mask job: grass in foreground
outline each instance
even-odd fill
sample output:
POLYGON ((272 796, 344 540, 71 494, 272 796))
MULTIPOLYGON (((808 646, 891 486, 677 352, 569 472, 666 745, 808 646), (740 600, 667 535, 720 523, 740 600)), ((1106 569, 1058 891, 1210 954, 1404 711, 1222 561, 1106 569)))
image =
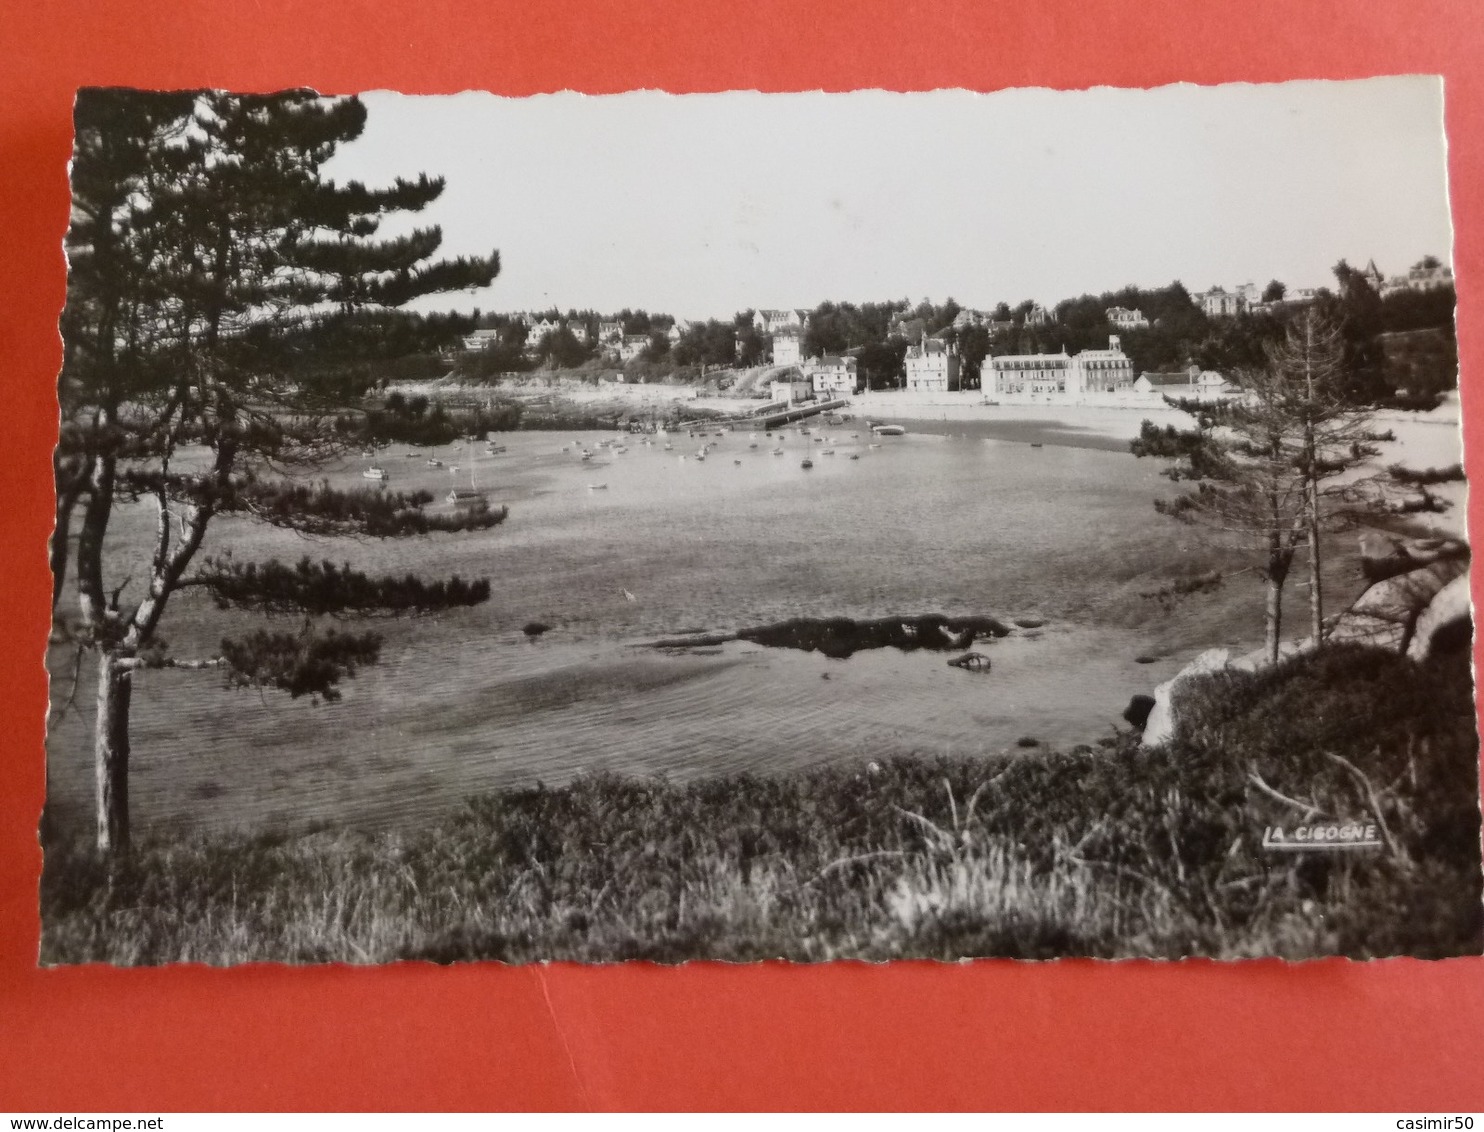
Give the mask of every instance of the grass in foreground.
POLYGON ((1188 956, 1448 955, 1481 951, 1480 814, 1472 687, 1466 654, 1418 665, 1376 650, 1346 645, 1257 674, 1216 675, 1190 686, 1177 739, 1162 751, 1140 751, 1132 735, 1063 753, 1024 752, 992 760, 904 759, 772 777, 724 776, 681 785, 606 776, 477 798, 439 827, 417 835, 261 836, 146 845, 113 872, 79 848, 49 845, 41 888, 43 962, 458 961, 761 959, 1188 956), (1299 821, 1306 806, 1328 819, 1379 820, 1388 848, 1362 854, 1264 855, 1264 826, 1299 821))

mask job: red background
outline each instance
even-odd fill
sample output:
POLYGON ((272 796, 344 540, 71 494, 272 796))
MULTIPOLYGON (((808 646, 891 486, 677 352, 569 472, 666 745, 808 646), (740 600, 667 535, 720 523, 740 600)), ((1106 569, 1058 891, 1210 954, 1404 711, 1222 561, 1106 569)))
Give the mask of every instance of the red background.
MULTIPOLYGON (((569 88, 597 93, 649 86, 673 91, 1125 85, 1428 73, 1445 75, 1465 386, 1484 355, 1484 17, 1476 0, 1032 0, 865 2, 363 0, 343 3, 121 0, 0 0, 0 381, 4 381, 0 623, 8 627, 0 662, 5 698, 0 754, 0 1110, 439 1109, 615 1107, 1484 1109, 1484 962, 1047 964, 618 967, 311 969, 36 970, 36 821, 42 800, 50 450, 55 436, 56 317, 63 300, 71 91, 81 84, 450 92, 472 87, 515 95, 569 88)), ((1469 405, 1471 448, 1484 428, 1484 401, 1469 405)))

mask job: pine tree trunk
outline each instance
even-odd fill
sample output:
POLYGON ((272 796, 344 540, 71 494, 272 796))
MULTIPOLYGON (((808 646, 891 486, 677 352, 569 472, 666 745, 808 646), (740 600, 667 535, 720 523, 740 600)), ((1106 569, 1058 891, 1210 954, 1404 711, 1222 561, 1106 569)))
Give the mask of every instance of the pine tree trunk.
POLYGON ((1266 584, 1265 627, 1265 647, 1270 663, 1276 663, 1279 657, 1282 623, 1282 615, 1281 600, 1282 580, 1270 572, 1266 584))
POLYGON ((119 668, 114 657, 105 649, 100 655, 94 740, 97 836, 97 848, 101 854, 120 856, 128 852, 130 839, 128 785, 129 759, 129 720, 132 691, 132 672, 119 668))
POLYGON ((1317 506, 1317 491, 1311 505, 1316 509, 1312 512, 1308 528, 1310 629, 1314 650, 1323 646, 1323 600, 1321 574, 1321 553, 1317 506))

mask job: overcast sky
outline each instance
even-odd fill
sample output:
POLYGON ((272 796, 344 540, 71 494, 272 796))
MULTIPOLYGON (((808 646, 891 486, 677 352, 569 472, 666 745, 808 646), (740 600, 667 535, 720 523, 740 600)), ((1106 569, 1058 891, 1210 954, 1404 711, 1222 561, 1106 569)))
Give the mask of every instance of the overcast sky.
POLYGON ((424 309, 644 308, 690 318, 725 317, 748 307, 812 307, 823 300, 954 299, 973 308, 1031 298, 1046 302, 1130 284, 1157 286, 1178 279, 1194 290, 1278 278, 1293 286, 1327 285, 1339 257, 1398 273, 1426 253, 1451 261, 1440 80, 1412 78, 1128 90, 814 94, 552 95, 512 100, 476 92, 436 98, 369 93, 366 134, 334 158, 331 175, 376 182, 424 171, 447 178, 447 191, 418 221, 442 225, 445 254, 501 252, 503 270, 491 289, 424 302, 424 309))

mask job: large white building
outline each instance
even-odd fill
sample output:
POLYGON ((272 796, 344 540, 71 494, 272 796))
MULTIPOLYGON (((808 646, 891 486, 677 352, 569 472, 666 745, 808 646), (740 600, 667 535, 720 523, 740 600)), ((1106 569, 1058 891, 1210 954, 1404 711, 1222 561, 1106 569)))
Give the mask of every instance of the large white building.
POLYGON ((772 336, 772 360, 774 365, 796 365, 801 363, 801 337, 797 330, 791 331, 782 331, 772 336))
POLYGON ((1071 359, 1078 393, 1107 393, 1124 391, 1132 386, 1134 379, 1131 359, 1122 351, 1119 336, 1110 334, 1108 348, 1084 350, 1071 359))
POLYGON ((960 363, 956 347, 941 340, 924 335, 917 344, 908 347, 904 363, 907 390, 943 392, 958 388, 960 363))
POLYGON ((1072 359, 1064 351, 1056 354, 1006 355, 985 358, 981 375, 981 388, 992 389, 1000 395, 1066 393, 1071 385, 1070 369, 1072 359), (991 380, 985 380, 986 370, 991 380))
POLYGON ((802 366, 803 372, 810 380, 814 394, 819 397, 849 396, 855 392, 857 384, 857 360, 853 357, 824 355, 807 361, 802 366))
POLYGON ((1114 393, 1129 390, 1134 384, 1131 360, 1122 352, 1118 336, 1110 336, 1108 349, 1085 350, 1074 356, 1066 353, 986 357, 980 387, 1007 395, 1114 393))
POLYGON ((764 335, 772 335, 788 330, 800 332, 807 327, 809 312, 799 309, 759 309, 754 312, 753 322, 754 328, 764 335))

